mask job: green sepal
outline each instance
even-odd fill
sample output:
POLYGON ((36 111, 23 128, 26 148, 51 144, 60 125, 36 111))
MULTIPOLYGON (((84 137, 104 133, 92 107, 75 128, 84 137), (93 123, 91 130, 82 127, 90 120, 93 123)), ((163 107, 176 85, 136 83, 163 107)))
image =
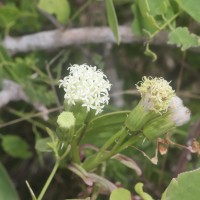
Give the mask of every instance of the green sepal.
POLYGON ((164 134, 170 131, 175 128, 175 124, 174 123, 171 119, 171 114, 168 112, 152 120, 144 127, 143 132, 144 136, 150 140, 155 139, 163 134, 164 134))
POLYGON ((142 102, 139 102, 137 106, 131 111, 125 122, 126 127, 131 131, 138 131, 142 130, 145 125, 151 120, 157 117, 159 115, 152 111, 146 111, 143 105, 142 106, 142 102))
POLYGON ((75 129, 69 129, 67 130, 60 127, 57 127, 56 132, 57 138, 58 136, 59 141, 64 142, 69 141, 67 142, 71 142, 73 138, 74 130, 75 129))

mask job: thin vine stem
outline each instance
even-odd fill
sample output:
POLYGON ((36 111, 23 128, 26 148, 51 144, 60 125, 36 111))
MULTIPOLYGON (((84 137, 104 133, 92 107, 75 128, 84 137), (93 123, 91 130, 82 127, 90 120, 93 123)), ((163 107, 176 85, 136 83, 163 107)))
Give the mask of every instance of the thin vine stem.
POLYGON ((151 35, 150 36, 150 40, 156 36, 159 32, 167 26, 174 20, 183 12, 181 11, 180 11, 177 13, 171 18, 167 21, 165 22, 167 23, 165 23, 157 30, 151 35))
POLYGON ((84 5, 80 7, 77 11, 71 18, 69 21, 71 22, 72 21, 79 16, 81 12, 87 8, 93 0, 88 0, 88 1, 84 3, 84 5))
POLYGON ((51 173, 48 178, 38 197, 37 200, 42 200, 42 199, 50 184, 59 166, 59 162, 60 163, 58 159, 55 163, 53 170, 52 169, 51 173))

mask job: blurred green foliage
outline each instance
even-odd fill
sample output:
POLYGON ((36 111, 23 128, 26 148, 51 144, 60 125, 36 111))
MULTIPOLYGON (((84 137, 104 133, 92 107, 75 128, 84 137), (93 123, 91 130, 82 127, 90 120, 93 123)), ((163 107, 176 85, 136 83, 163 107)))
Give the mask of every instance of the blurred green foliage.
MULTIPOLYGON (((49 114, 49 120, 45 121, 37 116, 38 112, 32 104, 39 103, 51 109, 58 108, 63 103, 63 91, 58 89, 58 80, 67 75, 67 66, 76 63, 80 64, 85 63, 95 65, 109 73, 109 69, 114 69, 117 75, 117 79, 111 79, 113 86, 122 80, 122 95, 124 103, 119 109, 114 103, 114 99, 118 98, 120 94, 113 94, 110 104, 104 112, 119 111, 118 115, 109 118, 109 113, 95 118, 89 126, 88 134, 82 141, 99 146, 110 137, 109 133, 116 131, 121 125, 128 112, 119 110, 131 110, 139 98, 135 92, 135 85, 143 75, 150 76, 162 76, 168 80, 172 80, 172 86, 177 89, 177 94, 181 96, 192 112, 192 118, 190 123, 178 129, 171 133, 174 142, 186 145, 187 141, 193 137, 200 138, 199 129, 188 128, 193 124, 197 127, 200 119, 200 108, 199 104, 200 94, 200 67, 199 48, 194 49, 190 47, 199 47, 200 19, 200 9, 198 0, 176 0, 170 1, 156 0, 132 0, 86 1, 78 0, 70 1, 62 0, 53 2, 49 1, 5 0, 0 2, 0 38, 2 42, 7 35, 15 37, 57 28, 53 22, 58 23, 63 29, 67 28, 88 26, 92 27, 109 25, 116 39, 116 43, 120 42, 118 26, 125 24, 132 24, 133 33, 146 38, 145 46, 142 42, 125 44, 97 44, 77 45, 46 51, 37 50, 30 52, 12 55, 0 45, 0 85, 2 89, 2 79, 9 79, 21 85, 30 101, 30 105, 23 101, 11 102, 0 110, 1 142, 0 153, 1 161, 7 170, 1 165, 0 174, 0 181, 3 180, 5 190, 0 187, 0 199, 5 199, 3 195, 8 194, 13 195, 12 200, 19 198, 6 172, 9 173, 15 185, 21 199, 30 199, 25 183, 26 178, 31 180, 31 184, 38 194, 53 164, 52 158, 47 152, 44 156, 34 149, 36 140, 42 137, 47 137, 45 126, 55 128, 56 118, 59 109, 49 114), (180 48, 163 44, 155 45, 151 43, 159 31, 169 31, 168 43, 174 44, 180 48), (102 117, 113 123, 111 127, 101 123, 102 117), (145 50, 148 55, 158 59, 152 63, 152 58, 144 55, 145 50), (16 123, 16 119, 21 121, 16 123)), ((107 163, 107 168, 105 175, 108 179, 125 187, 132 191, 133 185, 140 181, 144 183, 146 191, 156 198, 160 197, 172 178, 182 171, 198 168, 200 164, 198 156, 191 153, 189 162, 183 149, 169 147, 168 154, 162 157, 159 154, 159 161, 157 166, 153 165, 142 153, 132 148, 128 148, 124 153, 134 159, 142 169, 143 175, 139 178, 134 171, 123 166, 118 162, 112 160, 107 163)), ((64 168, 58 172, 47 195, 46 199, 61 199, 74 197, 87 188, 82 181, 75 177, 64 168)), ((152 158, 155 154, 156 142, 138 142, 138 147, 152 158)), ((35 148, 41 150, 42 146, 49 138, 45 138, 35 148)), ((101 200, 108 197, 100 196, 101 200)), ((48 151, 47 147, 42 150, 48 151)))

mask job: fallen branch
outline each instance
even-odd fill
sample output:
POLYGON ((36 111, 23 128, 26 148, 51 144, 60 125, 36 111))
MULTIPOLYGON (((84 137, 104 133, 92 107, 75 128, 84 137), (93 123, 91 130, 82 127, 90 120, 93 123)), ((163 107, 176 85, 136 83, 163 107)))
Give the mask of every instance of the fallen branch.
MULTIPOLYGON (((101 43, 115 43, 115 39, 111 30, 109 27, 86 27, 82 28, 77 28, 64 30, 58 29, 57 30, 45 31, 19 37, 13 37, 7 36, 2 42, 3 46, 12 54, 14 54, 22 52, 26 52, 34 50, 50 50, 71 45, 76 45, 92 43, 98 44, 101 43)), ((146 40, 141 37, 134 36, 130 27, 126 26, 119 26, 119 32, 121 40, 121 43, 142 42, 146 40)), ((167 39, 167 34, 164 32, 160 32, 152 42, 155 44, 162 44, 166 43, 167 39)))

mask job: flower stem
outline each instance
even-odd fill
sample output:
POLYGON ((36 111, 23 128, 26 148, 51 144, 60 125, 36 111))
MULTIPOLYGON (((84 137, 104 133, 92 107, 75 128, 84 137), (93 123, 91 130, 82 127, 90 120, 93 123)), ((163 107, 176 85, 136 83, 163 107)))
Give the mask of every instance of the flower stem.
POLYGON ((42 200, 42 199, 50 184, 59 166, 59 162, 60 163, 58 159, 55 164, 53 169, 52 169, 51 173, 48 178, 38 197, 37 200, 42 200))
POLYGON ((100 152, 95 155, 94 155, 87 160, 82 164, 82 166, 86 171, 90 171, 95 169, 98 165, 102 164, 103 162, 108 160, 110 158, 124 150, 138 141, 141 138, 137 135, 135 135, 127 141, 123 143, 121 143, 122 142, 123 142, 125 138, 126 137, 122 136, 122 141, 121 139, 120 145, 115 145, 111 151, 100 152))
POLYGON ((122 144, 127 136, 127 133, 123 133, 125 134, 121 135, 119 139, 116 143, 111 150, 112 153, 114 153, 117 148, 122 145, 122 144))
POLYGON ((129 140, 122 145, 118 148, 117 147, 116 152, 118 152, 118 153, 126 149, 130 146, 137 142, 140 138, 137 134, 136 136, 134 136, 129 140))
POLYGON ((76 141, 73 141, 72 144, 72 151, 73 161, 76 163, 80 164, 81 163, 80 158, 79 151, 79 147, 76 141))
POLYGON ((124 127, 123 126, 120 130, 109 139, 108 140, 103 146, 97 154, 96 158, 91 162, 94 162, 95 160, 96 164, 100 162, 100 163, 102 162, 102 158, 103 158, 105 159, 103 160, 108 159, 106 158, 110 156, 106 153, 108 155, 104 155, 105 153, 108 149, 110 147, 114 144, 116 144, 118 141, 117 140, 122 137, 124 137, 125 134, 126 136, 126 128, 124 127))
POLYGON ((126 134, 124 133, 125 131, 125 127, 122 128, 122 129, 115 134, 109 139, 108 140, 103 146, 100 150, 99 154, 100 153, 101 153, 108 149, 108 147, 109 147, 114 143, 116 143, 116 141, 122 134, 126 134))
MULTIPOLYGON (((124 147, 123 143, 125 139, 127 136, 126 127, 122 127, 121 130, 120 130, 116 133, 107 141, 96 155, 92 156, 89 158, 82 164, 83 168, 87 171, 93 170, 94 169, 103 162, 107 160, 116 154, 123 150, 128 146, 126 144, 124 147), (112 149, 108 150, 109 147, 110 149, 112 145, 113 146, 112 149), (122 146, 123 148, 120 147, 122 146)), ((128 145, 134 143, 135 139, 130 138, 131 142, 129 141, 128 145)), ((127 144, 127 142, 124 143, 127 144)), ((136 137, 138 137, 137 135, 136 137)))

